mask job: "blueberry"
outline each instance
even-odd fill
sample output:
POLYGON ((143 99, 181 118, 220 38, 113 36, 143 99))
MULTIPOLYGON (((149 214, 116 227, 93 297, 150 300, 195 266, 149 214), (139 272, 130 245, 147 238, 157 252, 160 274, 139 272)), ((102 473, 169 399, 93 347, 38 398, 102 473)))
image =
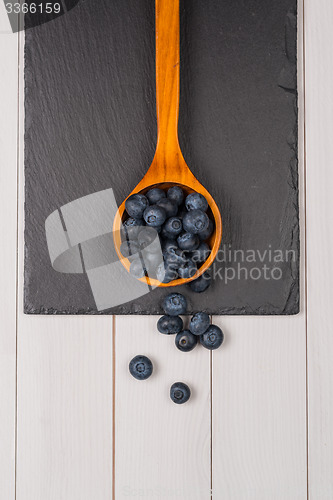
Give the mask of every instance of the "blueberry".
POLYGON ((156 227, 160 226, 165 222, 166 218, 166 211, 161 207, 157 205, 153 205, 146 208, 143 215, 145 221, 148 226, 156 227))
POLYGON ((211 276, 209 271, 206 271, 198 278, 189 283, 189 286, 193 292, 197 293, 201 293, 203 292, 210 286, 211 282, 211 276))
POLYGON ((189 329, 193 335, 201 335, 206 332, 206 331, 210 325, 210 318, 208 314, 204 312, 197 312, 191 319, 189 325, 189 329))
POLYGON ((192 251, 198 248, 200 241, 197 235, 192 234, 187 232, 183 232, 178 236, 177 241, 179 248, 186 251, 192 251))
POLYGON ((165 192, 161 189, 159 188, 151 188, 146 194, 147 199, 148 197, 149 202, 151 205, 155 205, 157 202, 163 198, 167 197, 166 196, 165 192))
POLYGON ((199 209, 205 212, 206 211, 208 207, 208 203, 204 196, 199 193, 191 193, 186 197, 185 204, 187 210, 195 210, 199 209))
POLYGON ((183 352, 188 352, 194 349, 195 346, 197 345, 198 337, 187 330, 185 330, 179 333, 178 333, 175 340, 175 344, 177 348, 183 352))
POLYGON ((201 231, 198 233, 199 239, 203 241, 208 239, 210 237, 214 230, 214 224, 212 220, 210 218, 208 228, 203 231, 201 231))
POLYGON ((136 219, 132 217, 130 217, 124 221, 122 228, 122 232, 124 235, 126 239, 136 239, 139 232, 145 225, 145 223, 143 219, 136 219))
POLYGON ((178 186, 173 186, 167 190, 167 197, 171 200, 175 202, 178 206, 183 202, 184 198, 184 194, 182 189, 178 186))
POLYGON ((176 203, 171 200, 167 198, 163 198, 157 202, 157 206, 161 207, 165 210, 167 218, 171 217, 176 216, 176 215, 178 211, 178 207, 176 203))
POLYGON ((164 256, 167 254, 171 254, 175 253, 178 248, 177 244, 175 240, 164 240, 162 243, 162 251, 164 256))
POLYGON ((164 299, 162 303, 162 307, 165 313, 165 314, 173 316, 181 315, 186 313, 187 307, 187 303, 186 298, 182 295, 178 293, 169 293, 164 299))
POLYGON ((176 382, 171 386, 170 391, 170 397, 173 402, 177 404, 181 404, 186 403, 189 399, 191 395, 191 392, 189 387, 185 384, 181 382, 176 382))
POLYGON ((214 350, 221 346, 222 343, 224 339, 224 335, 222 331, 218 326, 214 325, 210 325, 203 335, 201 335, 200 339, 200 343, 206 348, 210 350, 214 350))
POLYGON ((148 250, 144 250, 142 253, 146 269, 149 271, 148 274, 149 277, 152 277, 153 274, 156 274, 158 266, 162 264, 163 264, 163 256, 161 252, 162 251, 150 252, 148 250))
POLYGON ((161 283, 168 283, 176 279, 177 279, 178 275, 177 270, 169 266, 163 262, 161 262, 158 267, 156 273, 157 280, 161 283))
POLYGON ((175 269, 179 269, 182 266, 186 265, 187 261, 188 263, 188 258, 186 257, 185 252, 180 249, 177 248, 174 252, 170 253, 166 253, 164 258, 167 265, 175 269))
POLYGON ((178 273, 181 279, 187 279, 193 277, 194 275, 197 271, 197 267, 195 263, 194 263, 192 259, 188 259, 188 260, 185 264, 178 268, 178 273))
POLYGON ((138 380, 145 380, 150 377, 153 371, 153 366, 151 361, 148 357, 141 355, 137 355, 130 361, 129 366, 129 370, 132 376, 138 380))
POLYGON ((209 247, 206 242, 201 242, 198 248, 192 252, 192 260, 195 262, 205 262, 208 258, 211 252, 209 247))
POLYGON ((183 320, 178 316, 174 316, 164 315, 159 319, 157 324, 157 328, 160 333, 167 334, 176 334, 182 331, 183 327, 183 320))
POLYGON ((140 258, 139 257, 132 261, 132 262, 130 265, 130 274, 134 277, 139 279, 140 278, 144 277, 145 273, 145 268, 140 258))
POLYGON ((177 235, 173 234, 172 234, 166 230, 165 225, 165 223, 162 227, 160 234, 161 238, 164 239, 169 240, 176 239, 177 235))
POLYGON ((205 230, 209 227, 209 219, 206 213, 201 210, 194 209, 188 212, 183 218, 183 226, 185 231, 192 234, 196 234, 205 230))
POLYGON ((147 207, 148 207, 149 203, 147 197, 141 194, 132 194, 125 202, 125 208, 128 214, 132 217, 137 219, 142 218, 144 212, 147 207))
POLYGON ((139 246, 137 242, 132 240, 126 240, 121 244, 120 249, 121 252, 124 257, 128 257, 133 255, 137 253, 139 250, 139 246))
POLYGON ((172 217, 168 219, 167 220, 164 225, 165 231, 173 235, 173 237, 179 235, 182 231, 183 226, 182 223, 181 219, 177 217, 172 217))
POLYGON ((142 249, 147 247, 153 243, 157 243, 155 244, 153 246, 158 248, 160 244, 159 243, 158 233, 154 227, 145 227, 140 230, 140 231, 137 238, 138 243, 142 249))

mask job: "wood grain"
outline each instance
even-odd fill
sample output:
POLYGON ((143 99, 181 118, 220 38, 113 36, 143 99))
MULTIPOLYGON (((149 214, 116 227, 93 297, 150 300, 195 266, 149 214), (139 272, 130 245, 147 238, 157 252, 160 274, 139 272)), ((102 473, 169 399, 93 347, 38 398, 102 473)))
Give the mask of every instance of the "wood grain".
POLYGON ((315 3, 305 0, 305 63, 306 168, 307 228, 307 264, 308 286, 307 296, 308 308, 308 373, 309 399, 308 403, 309 419, 309 496, 311 500, 327 500, 333 498, 333 381, 332 374, 333 340, 332 330, 333 316, 332 310, 333 294, 332 280, 333 276, 331 259, 333 243, 332 215, 333 205, 332 195, 333 185, 332 165, 333 161, 332 134, 333 126, 333 100, 332 95, 333 81, 332 30, 333 4, 328 0, 320 0, 315 3))
POLYGON ((116 433, 115 478, 116 500, 134 497, 157 499, 168 498, 180 498, 184 500, 210 500, 210 356, 208 351, 200 347, 189 353, 181 353, 174 345, 174 336, 163 335, 157 332, 156 327, 157 317, 116 317, 116 347, 115 351, 116 389, 115 397, 116 407, 115 429, 116 433), (137 354, 147 355, 152 361, 154 366, 153 375, 145 381, 136 381, 128 372, 129 361, 137 354), (190 400, 185 405, 174 405, 169 396, 170 385, 179 380, 188 384, 192 392, 190 400))
MULTIPOLYGON (((0 441, 1 445, 0 460, 0 496, 5 499, 13 500, 15 493, 15 415, 16 393, 16 271, 17 207, 17 105, 18 73, 17 69, 18 57, 18 38, 16 34, 5 34, 0 34, 0 91, 1 95, 0 106, 0 138, 1 156, 0 179, 0 232, 1 236, 0 255, 0 273, 1 277, 0 298, 0 316, 1 320, 0 335, 0 392, 1 396, 0 415, 0 441)), ((6 13, 3 5, 0 14, 0 29, 5 32, 9 27, 6 13)))
POLYGON ((225 344, 213 356, 213 498, 231 500, 303 500, 307 499, 306 426, 306 373, 305 318, 304 314, 287 318, 213 318, 213 322, 221 326, 226 336, 225 344))
MULTIPOLYGON (((18 361, 17 481, 17 500, 105 500, 111 498, 112 486, 112 386, 111 369, 112 365, 111 350, 112 318, 76 316, 72 317, 32 316, 23 314, 23 126, 23 101, 21 101, 20 133, 19 226, 19 272, 18 361)), ((20 89, 23 90, 23 74, 20 78, 20 89)), ((23 54, 23 34, 21 40, 23 54)), ((21 59, 20 69, 24 68, 21 59)))

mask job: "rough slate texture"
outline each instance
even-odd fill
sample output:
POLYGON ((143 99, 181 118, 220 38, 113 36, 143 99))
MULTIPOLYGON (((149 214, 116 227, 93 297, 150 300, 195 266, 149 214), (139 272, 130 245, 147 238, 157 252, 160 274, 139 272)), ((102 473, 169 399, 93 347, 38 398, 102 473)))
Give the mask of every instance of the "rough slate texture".
MULTIPOLYGON (((186 287, 177 287, 188 296, 191 310, 205 310, 213 314, 293 314, 299 311, 299 244, 297 163, 296 26, 296 1, 284 0, 189 0, 181 3, 181 100, 179 130, 181 145, 186 162, 218 202, 224 223, 223 244, 234 250, 295 250, 296 262, 279 262, 283 279, 240 279, 225 283, 225 279, 215 279, 212 287, 205 294, 194 294, 186 287)), ((87 276, 80 274, 61 274, 52 269, 46 244, 44 222, 50 213, 68 202, 94 192, 113 187, 119 203, 142 178, 152 160, 156 141, 155 88, 154 0, 86 0, 62 17, 26 32, 25 65, 25 99, 26 111, 25 158, 26 190, 25 313, 59 314, 97 313, 87 276)), ((158 289, 140 299, 105 312, 123 314, 160 314, 159 299, 166 294, 166 289, 158 289)), ((237 264, 219 263, 222 275, 226 268, 237 264)), ((245 265, 250 269, 264 265, 257 262, 245 265)))

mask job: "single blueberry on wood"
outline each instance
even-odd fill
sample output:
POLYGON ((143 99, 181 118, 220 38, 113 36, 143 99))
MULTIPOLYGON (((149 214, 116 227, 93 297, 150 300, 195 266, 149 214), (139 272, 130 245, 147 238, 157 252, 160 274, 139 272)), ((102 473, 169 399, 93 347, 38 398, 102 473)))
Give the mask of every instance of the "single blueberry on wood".
POLYGON ((186 232, 183 232, 178 236, 177 241, 178 245, 180 249, 188 251, 192 251, 198 248, 200 243, 199 237, 197 235, 186 232))
POLYGON ((143 215, 145 221, 148 226, 157 227, 161 226, 165 221, 166 219, 166 211, 160 206, 156 205, 152 205, 152 206, 147 207, 144 212, 143 215))
POLYGON ((153 366, 151 361, 148 357, 141 355, 137 355, 130 361, 129 366, 129 370, 132 376, 138 380, 145 380, 150 377, 153 371, 153 366))
POLYGON ((208 314, 204 312, 197 312, 191 319, 189 325, 189 329, 193 335, 201 335, 206 332, 206 331, 210 325, 210 318, 208 314))
POLYGON ((206 230, 209 226, 209 219, 206 213, 199 209, 195 209, 188 212, 182 219, 183 225, 184 230, 192 234, 197 234, 206 230))
POLYGON ((157 202, 157 206, 161 207, 165 210, 167 218, 171 217, 176 216, 178 211, 178 207, 176 203, 171 200, 167 198, 163 198, 157 202))
POLYGON ((185 330, 179 333, 178 333, 175 340, 175 344, 178 349, 183 352, 189 352, 194 349, 197 344, 198 340, 198 337, 187 330, 185 330))
POLYGON ((183 321, 179 316, 175 316, 165 315, 159 319, 157 324, 157 328, 160 333, 167 334, 176 334, 182 331, 183 327, 183 321))
POLYGON ((211 284, 211 276, 209 271, 207 270, 200 276, 196 279, 189 283, 189 286, 193 292, 197 293, 201 293, 205 291, 211 284))
POLYGON ((162 307, 165 313, 165 314, 174 316, 181 315, 185 314, 187 309, 187 303, 186 299, 182 294, 178 293, 170 293, 164 298, 162 303, 162 307))
POLYGON ((224 335, 222 331, 218 326, 214 325, 210 325, 203 335, 200 336, 200 343, 206 348, 210 350, 214 350, 221 346, 221 343, 222 345, 224 339, 224 335))
POLYGON ((181 205, 184 199, 184 194, 182 189, 178 186, 173 186, 167 190, 167 197, 177 204, 178 206, 181 205))
POLYGON ((149 203, 147 197, 141 194, 132 194, 125 202, 125 208, 128 214, 132 217, 137 219, 142 218, 144 212, 147 207, 148 207, 149 203))
POLYGON ((205 212, 206 211, 208 207, 208 203, 204 196, 199 193, 194 192, 188 195, 185 200, 185 205, 188 211, 193 210, 199 209, 205 212))
POLYGON ((148 198, 150 205, 153 205, 157 203, 161 199, 166 197, 166 194, 162 189, 158 188, 152 188, 146 193, 146 197, 148 198))
POLYGON ((170 397, 173 402, 177 404, 181 404, 186 403, 189 399, 191 395, 191 392, 189 387, 185 384, 181 382, 176 382, 171 386, 170 391, 170 397))

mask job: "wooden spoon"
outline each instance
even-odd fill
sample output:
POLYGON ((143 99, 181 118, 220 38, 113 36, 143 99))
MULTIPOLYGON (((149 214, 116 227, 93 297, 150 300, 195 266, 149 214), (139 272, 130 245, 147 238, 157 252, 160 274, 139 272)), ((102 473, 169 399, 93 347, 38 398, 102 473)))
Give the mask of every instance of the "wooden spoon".
MULTIPOLYGON (((221 242, 222 232, 222 222, 220 213, 216 203, 210 194, 191 172, 184 159, 178 142, 179 88, 180 42, 179 0, 155 0, 156 22, 156 96, 158 135, 156 152, 152 164, 143 178, 130 194, 143 193, 154 187, 165 189, 173 185, 179 185, 187 194, 195 191, 201 193, 207 200, 209 205, 208 214, 213 220, 215 228, 213 233, 208 242, 211 249, 210 256, 198 270, 194 276, 188 279, 180 279, 174 280, 169 283, 162 283, 149 277, 144 277, 139 280, 146 282, 150 285, 167 287, 184 284, 197 278, 211 265, 215 258, 221 242)), ((125 200, 120 206, 114 220, 113 233, 115 248, 119 258, 128 272, 130 267, 130 261, 123 256, 120 251, 121 239, 121 229, 122 221, 126 219, 125 210, 125 200)))

